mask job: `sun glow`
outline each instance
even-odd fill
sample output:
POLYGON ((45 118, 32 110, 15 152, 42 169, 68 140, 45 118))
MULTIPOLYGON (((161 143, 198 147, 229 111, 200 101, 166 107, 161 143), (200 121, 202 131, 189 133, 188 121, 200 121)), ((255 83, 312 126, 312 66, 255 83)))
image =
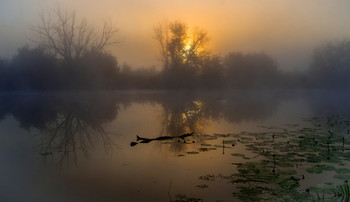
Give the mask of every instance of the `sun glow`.
POLYGON ((190 39, 191 40, 187 40, 185 44, 184 50, 187 52, 189 52, 192 46, 192 40, 190 39))

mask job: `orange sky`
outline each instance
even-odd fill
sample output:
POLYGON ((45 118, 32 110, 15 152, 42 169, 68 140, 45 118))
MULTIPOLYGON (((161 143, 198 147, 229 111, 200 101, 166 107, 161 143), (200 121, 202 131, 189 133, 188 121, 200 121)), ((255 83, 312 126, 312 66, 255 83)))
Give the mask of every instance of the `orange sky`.
POLYGON ((119 29, 123 42, 117 46, 109 47, 110 51, 117 57, 120 63, 126 62, 134 67, 149 66, 155 65, 160 67, 157 43, 152 37, 153 33, 153 26, 160 21, 170 21, 179 20, 187 23, 191 26, 197 26, 207 30, 211 39, 210 48, 212 53, 223 55, 231 51, 263 51, 275 58, 281 67, 290 70, 296 69, 300 70, 306 67, 313 49, 319 44, 328 41, 350 38, 350 1, 346 0, 333 1, 327 0, 175 0, 130 0, 126 1, 118 0, 58 0, 54 1, 40 0, 1 0, 0 13, 0 55, 5 57, 13 53, 15 49, 25 44, 31 36, 30 27, 38 22, 38 14, 41 10, 55 7, 56 5, 77 11, 78 15, 88 18, 91 22, 98 23, 105 18, 110 18, 119 29))

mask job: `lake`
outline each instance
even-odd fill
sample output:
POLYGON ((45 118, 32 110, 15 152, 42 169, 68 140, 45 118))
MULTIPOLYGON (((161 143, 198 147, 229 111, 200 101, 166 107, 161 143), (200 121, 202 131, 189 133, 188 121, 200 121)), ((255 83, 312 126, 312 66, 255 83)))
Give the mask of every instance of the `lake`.
POLYGON ((350 91, 342 90, 238 90, 217 92, 171 91, 139 91, 34 93, 22 92, 0 94, 0 177, 0 201, 200 201, 313 200, 324 198, 337 201, 348 196, 341 188, 348 188, 346 180, 350 180, 350 137, 349 133, 350 113, 350 91))

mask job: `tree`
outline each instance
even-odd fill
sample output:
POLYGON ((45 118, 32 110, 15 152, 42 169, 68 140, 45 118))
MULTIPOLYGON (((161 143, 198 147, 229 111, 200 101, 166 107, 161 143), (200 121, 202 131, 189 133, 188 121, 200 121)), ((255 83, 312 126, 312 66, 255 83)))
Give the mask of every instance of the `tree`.
POLYGON ((335 43, 329 43, 321 46, 317 48, 314 52, 311 65, 308 73, 309 75, 309 81, 314 85, 318 87, 341 87, 350 86, 349 78, 350 70, 350 40, 346 40, 335 43))
POLYGON ((201 87, 210 88, 220 88, 224 87, 225 83, 224 78, 225 70, 222 64, 221 59, 219 56, 213 56, 211 57, 207 57, 204 62, 200 71, 200 81, 201 87))
POLYGON ((9 90, 7 84, 8 86, 8 76, 9 78, 8 72, 8 68, 7 68, 8 66, 7 61, 4 60, 0 58, 0 90, 9 90))
POLYGON ((198 28, 194 28, 192 32, 188 32, 188 26, 184 23, 178 22, 174 22, 169 24, 165 23, 160 23, 154 28, 155 38, 160 43, 160 50, 162 57, 163 65, 163 72, 164 86, 172 88, 194 87, 197 79, 199 70, 203 65, 203 63, 209 55, 206 45, 209 40, 207 32, 198 28))
POLYGON ((79 88, 88 89, 113 89, 116 85, 117 79, 119 75, 119 68, 118 63, 115 57, 107 53, 103 53, 95 51, 91 51, 84 54, 75 68, 71 68, 72 71, 67 70, 68 74, 67 77, 72 77, 71 81, 76 80, 80 81, 75 85, 71 85, 79 88))
POLYGON ((272 87, 277 84, 277 81, 280 74, 276 62, 270 57, 263 53, 256 53, 244 54, 237 52, 235 53, 229 53, 224 59, 223 64, 227 71, 227 81, 230 86, 236 88, 253 88, 268 87, 272 87))
POLYGON ((198 67, 201 63, 201 59, 208 55, 208 51, 206 46, 209 40, 207 32, 198 28, 194 28, 192 32, 188 32, 188 26, 184 23, 178 22, 174 22, 169 24, 165 23, 159 23, 154 29, 155 35, 155 39, 159 42, 160 46, 160 51, 162 56, 162 60, 164 64, 164 70, 166 71, 172 68, 178 68, 181 66, 194 67, 198 67))
POLYGON ((18 90, 48 90, 55 89, 59 88, 58 84, 60 77, 60 73, 56 62, 56 58, 50 53, 49 53, 44 49, 40 47, 32 48, 27 47, 29 46, 25 46, 17 50, 19 51, 17 53, 11 60, 10 69, 9 67, 8 72, 10 79, 11 86, 15 87, 18 90))
POLYGON ((168 64, 170 63, 169 58, 168 44, 169 42, 169 27, 167 23, 166 22, 164 23, 160 23, 156 26, 154 28, 154 38, 159 42, 160 46, 161 57, 164 64, 164 70, 168 70, 170 65, 168 64))
POLYGON ((58 7, 51 13, 41 13, 41 24, 33 29, 40 39, 40 45, 54 53, 58 57, 69 63, 79 59, 87 52, 103 52, 106 46, 116 43, 118 42, 113 39, 118 30, 115 29, 110 21, 105 21, 101 29, 100 30, 89 24, 85 19, 81 20, 78 20, 74 11, 63 10, 58 7))

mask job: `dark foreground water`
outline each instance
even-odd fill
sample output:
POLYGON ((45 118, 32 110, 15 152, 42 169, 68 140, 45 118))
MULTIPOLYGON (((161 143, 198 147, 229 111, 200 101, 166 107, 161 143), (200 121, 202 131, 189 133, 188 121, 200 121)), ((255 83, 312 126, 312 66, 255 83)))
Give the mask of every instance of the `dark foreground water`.
POLYGON ((233 201, 253 201, 262 200, 275 201, 328 199, 338 201, 350 196, 346 191, 349 187, 346 180, 350 180, 350 91, 315 90, 283 91, 268 91, 192 92, 108 92, 82 93, 4 93, 0 95, 0 201, 201 201, 214 201, 218 200, 233 201), (195 134, 183 138, 177 137, 190 132, 195 134), (142 139, 137 141, 137 135, 142 139))

